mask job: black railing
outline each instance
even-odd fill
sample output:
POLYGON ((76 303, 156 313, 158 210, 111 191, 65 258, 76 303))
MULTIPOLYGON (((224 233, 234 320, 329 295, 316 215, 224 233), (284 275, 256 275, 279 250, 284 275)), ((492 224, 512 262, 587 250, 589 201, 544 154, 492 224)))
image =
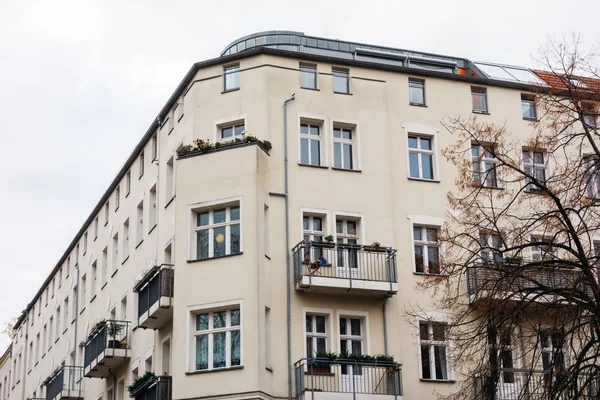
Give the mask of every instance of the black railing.
POLYGON ((128 349, 129 345, 128 341, 129 335, 129 321, 107 320, 99 323, 88 335, 82 344, 85 346, 84 359, 84 368, 88 367, 97 357, 105 351, 108 351, 107 356, 114 356, 117 349, 128 349))
POLYGON ((304 276, 315 277, 323 277, 353 280, 397 282, 396 267, 396 250, 390 248, 336 243, 310 242, 301 242, 293 248, 295 280, 300 279, 304 276))
POLYGON ((80 366, 61 366, 58 370, 54 372, 52 376, 47 379, 45 383, 46 387, 46 400, 54 400, 63 398, 83 398, 82 385, 83 372, 84 368, 80 366))
POLYGON ((385 395, 398 397, 402 395, 402 383, 401 364, 390 362, 364 362, 352 360, 340 359, 333 360, 322 358, 305 358, 295 363, 296 389, 296 398, 299 399, 302 394, 308 394, 312 397, 317 392, 352 393, 353 395, 360 394, 385 395))
POLYGON ((134 288, 134 292, 138 292, 138 318, 150 309, 150 307, 159 301, 161 297, 165 297, 172 298, 174 295, 174 270, 172 265, 163 264, 163 265, 153 267, 134 288))
POLYGON ((583 295, 591 295, 591 288, 583 281, 581 272, 572 268, 564 268, 537 266, 528 266, 526 262, 519 261, 512 263, 481 263, 475 264, 467 269, 467 288, 469 295, 490 295, 490 293, 509 293, 525 295, 548 295, 567 296, 576 294, 583 295))
POLYGON ((167 375, 156 376, 151 378, 133 391, 130 392, 130 398, 134 398, 137 400, 171 400, 172 396, 172 377, 167 375))
POLYGON ((508 369, 500 369, 498 375, 498 382, 494 383, 489 376, 480 376, 475 378, 474 385, 474 399, 479 400, 518 400, 525 399, 529 400, 546 399, 564 400, 579 399, 600 399, 600 377, 591 378, 587 375, 583 375, 574 380, 567 385, 562 376, 554 372, 546 372, 538 370, 508 369))

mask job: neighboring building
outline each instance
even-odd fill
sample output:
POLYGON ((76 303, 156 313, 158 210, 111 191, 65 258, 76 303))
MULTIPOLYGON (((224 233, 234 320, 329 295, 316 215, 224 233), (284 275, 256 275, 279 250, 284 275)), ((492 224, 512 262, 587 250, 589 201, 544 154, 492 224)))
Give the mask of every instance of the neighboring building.
POLYGON ((451 344, 435 322, 421 323, 406 316, 405 309, 417 303, 428 317, 443 322, 445 317, 434 308, 430 294, 417 289, 423 274, 439 274, 439 252, 436 236, 446 213, 446 194, 453 186, 457 174, 439 152, 454 141, 439 122, 447 115, 479 115, 482 120, 506 124, 513 131, 530 135, 536 114, 529 85, 542 81, 526 68, 472 62, 466 59, 312 37, 296 32, 265 32, 244 37, 230 44, 220 57, 194 64, 151 126, 18 321, 10 359, 12 378, 4 373, 0 400, 35 398, 125 399, 128 385, 149 371, 156 374, 155 385, 138 388, 135 397, 210 398, 284 398, 288 396, 323 399, 331 392, 375 394, 380 398, 432 399, 456 391, 455 376, 448 351, 451 344), (397 363, 355 365, 336 362, 307 368, 305 358, 318 352, 392 355, 397 363), (213 152, 185 152, 196 138, 220 144, 213 152), (290 297, 291 348, 287 348, 287 289, 290 297), (289 248, 286 242, 286 195, 289 186, 289 248), (284 153, 286 131, 289 163, 286 182, 284 153), (288 350, 292 360, 291 381, 288 369, 288 350), (287 99, 287 127, 284 123, 284 103, 287 99), (318 244, 331 235, 334 241, 318 244))

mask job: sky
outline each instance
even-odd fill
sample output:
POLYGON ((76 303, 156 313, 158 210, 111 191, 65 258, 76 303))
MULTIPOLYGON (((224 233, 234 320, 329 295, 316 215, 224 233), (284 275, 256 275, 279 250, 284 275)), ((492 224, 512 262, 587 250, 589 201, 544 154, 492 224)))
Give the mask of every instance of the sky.
MULTIPOLYGON (((287 1, 123 0, 113 1, 93 0, 0 0, 0 158, 3 162, 0 171, 0 279, 5 288, 0 292, 0 323, 19 315, 38 290, 135 146, 190 67, 195 62, 217 57, 226 45, 237 38, 255 32, 269 30, 293 30, 316 36, 465 57, 469 59, 535 67, 535 54, 548 38, 578 33, 588 45, 600 44, 600 2, 596 0, 573 0, 569 3, 552 0, 455 1, 439 0, 404 1, 356 0, 335 1, 321 0, 287 1)), ((10 340, 3 336, 0 340, 0 348, 4 348, 10 340)))

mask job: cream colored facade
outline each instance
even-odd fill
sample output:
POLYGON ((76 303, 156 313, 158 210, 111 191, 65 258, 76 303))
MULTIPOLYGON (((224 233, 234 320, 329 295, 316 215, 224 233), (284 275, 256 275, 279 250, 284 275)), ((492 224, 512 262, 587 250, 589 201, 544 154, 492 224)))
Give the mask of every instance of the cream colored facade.
MULTIPOLYGON (((127 398, 127 386, 148 371, 172 376, 172 398, 286 398, 288 394, 286 255, 290 255, 291 364, 306 357, 306 315, 325 317, 327 351, 340 352, 343 339, 339 319, 359 320, 363 354, 388 353, 402 364, 403 399, 432 399, 457 389, 450 361, 446 380, 422 379, 418 321, 406 313, 411 308, 443 321, 445 316, 436 310, 430 293, 417 289, 422 276, 415 273, 412 226, 441 226, 446 215, 446 193, 452 188, 457 173, 439 152, 456 140, 439 123, 446 115, 467 116, 472 114, 471 86, 486 87, 489 113, 477 116, 482 120, 499 123, 525 136, 533 131, 521 113, 521 96, 526 86, 407 68, 385 68, 346 60, 259 48, 196 64, 144 138, 109 191, 19 321, 10 359, 0 370, 5 378, 0 399, 46 398, 44 382, 60 364, 84 366, 84 347, 80 345, 97 322, 114 319, 131 322, 125 329, 128 345, 124 360, 105 378, 83 378, 80 397, 91 400, 127 398), (356 222, 359 244, 379 243, 396 250, 394 295, 385 288, 347 290, 331 289, 331 282, 299 288, 294 280, 293 247, 303 240, 303 216, 321 217, 324 235, 336 235, 336 220, 356 222), (240 309, 241 365, 212 371, 196 371, 194 330, 197 315, 215 310, 240 309), (196 212, 239 205, 240 254, 196 261, 196 212), (174 292, 164 325, 155 330, 138 327, 138 296, 132 289, 151 266, 173 264, 174 292), (178 159, 176 149, 197 139, 219 140, 220 128, 242 120, 247 134, 272 142, 270 153, 254 144, 178 159), (409 179, 408 134, 433 139, 434 180, 409 179), (300 165, 300 124, 320 126, 320 167, 300 165), (352 129, 354 170, 334 168, 334 128, 352 129), (289 208, 289 250, 285 241, 284 101, 295 93, 295 100, 288 102, 289 208), (409 104, 409 78, 424 79, 426 108, 409 104), (301 88, 300 62, 316 65, 318 91, 301 88), (334 93, 332 67, 348 68, 350 94, 334 93), (224 91, 224 66, 239 64, 239 90, 224 91), (154 158, 153 135, 158 139, 154 158)), ((315 391, 315 398, 352 398, 352 393, 330 393, 315 391)), ((296 372, 293 368, 292 397, 296 397, 296 372)), ((373 399, 393 396, 363 394, 358 397, 373 399)))

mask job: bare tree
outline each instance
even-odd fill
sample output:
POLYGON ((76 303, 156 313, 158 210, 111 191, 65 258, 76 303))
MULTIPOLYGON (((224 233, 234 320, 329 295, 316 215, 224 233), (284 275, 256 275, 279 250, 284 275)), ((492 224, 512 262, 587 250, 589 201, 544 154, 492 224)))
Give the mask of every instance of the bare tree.
POLYGON ((593 240, 600 237, 600 139, 597 124, 600 83, 596 53, 584 50, 577 36, 568 40, 552 41, 541 51, 539 59, 544 71, 539 73, 546 83, 530 87, 538 114, 532 118, 532 134, 524 139, 522 132, 511 132, 509 127, 482 122, 477 118, 447 118, 444 123, 448 130, 457 137, 456 144, 444 150, 444 155, 459 171, 455 189, 448 194, 449 216, 440 238, 445 247, 443 264, 444 275, 429 278, 424 285, 435 289, 441 299, 439 306, 449 312, 450 318, 448 331, 453 344, 453 362, 464 383, 453 398, 500 399, 600 399, 600 287, 598 282, 600 243, 593 240))

